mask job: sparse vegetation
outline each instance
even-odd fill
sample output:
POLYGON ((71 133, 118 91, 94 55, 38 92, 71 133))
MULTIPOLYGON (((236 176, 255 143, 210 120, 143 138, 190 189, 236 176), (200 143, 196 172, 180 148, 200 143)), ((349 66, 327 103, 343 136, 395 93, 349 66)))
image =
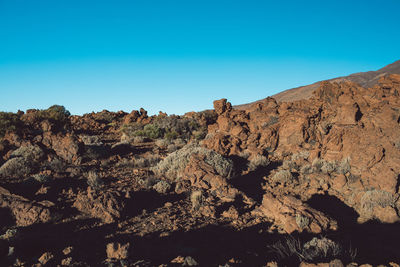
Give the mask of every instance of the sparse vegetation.
POLYGON ((257 155, 251 159, 248 164, 248 167, 250 171, 254 171, 258 169, 259 168, 268 166, 270 162, 267 157, 266 157, 262 155, 257 155))
POLYGON ((164 194, 171 190, 171 184, 166 181, 162 180, 158 182, 153 186, 153 188, 154 190, 161 194, 164 194))
POLYGON ((173 181, 181 177, 182 173, 190 159, 190 156, 197 153, 205 156, 205 162, 214 168, 215 171, 220 175, 229 178, 231 178, 234 172, 233 163, 230 159, 227 159, 222 156, 214 151, 201 147, 196 144, 189 144, 179 150, 172 153, 158 164, 151 170, 158 175, 163 176, 173 181))
POLYGON ((273 175, 271 180, 276 183, 286 183, 290 181, 293 178, 292 173, 288 170, 279 170, 273 175))
POLYGON ((32 176, 33 179, 40 183, 46 183, 50 182, 51 179, 52 178, 47 175, 43 174, 36 174, 32 176))
POLYGON ((270 116, 269 121, 262 124, 261 128, 262 126, 262 128, 266 128, 275 124, 279 122, 279 117, 277 116, 270 116))
POLYGON ((87 175, 87 184, 92 188, 96 190, 98 190, 102 187, 104 186, 104 182, 102 178, 98 175, 98 173, 94 171, 89 171, 87 175))
POLYGON ((154 166, 161 161, 160 157, 156 155, 150 155, 146 157, 135 158, 134 161, 134 167, 139 168, 145 168, 154 166))
POLYGON ((203 195, 202 191, 198 190, 192 192, 190 198, 192 205, 192 209, 196 211, 201 207, 203 200, 203 195))
POLYGON ((373 189, 375 190, 370 190, 365 192, 361 199, 361 207, 363 211, 364 212, 368 214, 369 213, 373 212, 374 207, 379 206, 383 208, 390 206, 392 206, 393 207, 397 199, 394 195, 388 192, 381 190, 377 190, 373 189))
POLYGON ((328 262, 334 259, 354 260, 357 253, 357 251, 351 248, 345 249, 343 246, 336 242, 324 237, 320 238, 315 237, 309 241, 304 243, 298 239, 289 236, 289 237, 279 241, 272 245, 268 246, 270 251, 274 254, 281 260, 286 261, 284 260, 303 262, 301 261, 310 262, 328 262))
POLYGON ((14 132, 18 130, 22 125, 22 123, 20 119, 18 114, 9 112, 0 112, 0 139, 8 132, 14 132))
POLYGON ((44 155, 43 151, 40 147, 36 146, 24 146, 19 148, 11 153, 11 158, 3 164, 0 168, 0 176, 21 177, 28 175, 35 171, 37 168, 38 163, 44 155))
POLYGON ((302 215, 300 214, 296 214, 296 222, 300 229, 303 229, 307 227, 310 223, 310 218, 302 215))

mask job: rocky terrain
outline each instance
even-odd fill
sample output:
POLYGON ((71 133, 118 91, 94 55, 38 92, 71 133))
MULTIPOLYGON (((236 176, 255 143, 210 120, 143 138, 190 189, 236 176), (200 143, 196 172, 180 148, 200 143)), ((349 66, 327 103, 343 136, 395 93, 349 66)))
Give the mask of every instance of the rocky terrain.
POLYGON ((156 116, 148 116, 144 109, 130 113, 105 111, 72 117, 63 106, 53 106, 46 110, 31 110, 15 113, 0 113, 0 266, 324 266, 400 266, 400 201, 399 196, 400 162, 400 75, 381 75, 375 86, 365 86, 345 80, 321 82, 309 98, 291 102, 278 102, 272 97, 239 110, 235 108, 225 99, 215 101, 213 110, 171 117, 161 112, 156 116))

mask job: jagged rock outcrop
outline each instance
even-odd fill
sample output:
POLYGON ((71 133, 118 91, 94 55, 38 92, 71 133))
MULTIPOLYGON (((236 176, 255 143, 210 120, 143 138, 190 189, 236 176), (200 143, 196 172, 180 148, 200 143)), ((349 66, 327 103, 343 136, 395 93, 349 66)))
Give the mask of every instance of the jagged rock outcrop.
POLYGON ((89 186, 87 192, 79 192, 73 205, 73 207, 77 208, 80 212, 90 215, 91 217, 98 218, 102 220, 106 223, 111 223, 122 216, 122 212, 125 206, 125 201, 119 192, 97 192, 92 189, 89 186))
POLYGON ((49 222, 52 218, 51 216, 50 207, 54 206, 54 204, 48 201, 36 202, 31 202, 25 198, 11 193, 7 190, 1 187, 0 188, 0 208, 6 208, 10 210, 15 220, 17 226, 28 226, 37 223, 42 223, 49 222))
MULTIPOLYGON (((396 212, 398 204, 398 185, 400 165, 400 96, 400 75, 381 76, 379 84, 371 88, 364 88, 354 83, 346 81, 338 82, 323 82, 310 99, 291 102, 278 103, 271 98, 251 106, 246 110, 236 110, 224 99, 214 102, 214 107, 218 117, 216 123, 209 126, 209 135, 202 145, 225 155, 240 155, 244 150, 253 154, 269 155, 273 161, 291 161, 290 156, 308 152, 308 156, 295 173, 312 181, 305 185, 296 184, 303 189, 302 199, 307 199, 317 192, 324 192, 335 196, 356 210, 360 216, 360 221, 376 219, 386 222, 398 221, 399 217, 396 212), (366 209, 362 201, 364 195, 371 190, 383 192, 380 196, 392 195, 391 202, 376 206, 366 209), (338 165, 347 159, 348 168, 339 170, 338 165), (318 168, 312 169, 312 164, 323 164, 318 168), (322 180, 325 181, 322 189, 319 188, 322 180)), ((295 195, 297 190, 295 185, 285 193, 295 195)), ((273 180, 266 178, 267 183, 273 180)))

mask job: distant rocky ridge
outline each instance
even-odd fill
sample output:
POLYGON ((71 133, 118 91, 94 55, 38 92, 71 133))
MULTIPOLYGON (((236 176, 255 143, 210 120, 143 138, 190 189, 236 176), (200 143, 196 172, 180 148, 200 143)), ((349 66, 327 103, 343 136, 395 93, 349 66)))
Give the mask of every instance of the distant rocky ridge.
MULTIPOLYGON (((356 73, 347 76, 335 78, 327 80, 333 82, 348 81, 356 83, 363 87, 368 88, 373 86, 377 84, 380 78, 386 75, 391 74, 400 74, 400 60, 386 66, 376 71, 372 71, 356 73)), ((320 81, 310 85, 302 86, 291 89, 286 90, 272 96, 277 102, 287 102, 310 98, 312 95, 312 93, 318 89, 322 81, 320 81)), ((249 105, 260 102, 266 101, 266 99, 262 99, 251 103, 238 105, 234 108, 241 109, 246 109, 249 105)))

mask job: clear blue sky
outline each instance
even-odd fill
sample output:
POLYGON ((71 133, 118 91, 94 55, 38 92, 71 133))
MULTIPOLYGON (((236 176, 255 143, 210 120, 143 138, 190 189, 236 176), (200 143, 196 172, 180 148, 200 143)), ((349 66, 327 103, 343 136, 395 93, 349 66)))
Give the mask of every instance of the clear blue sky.
POLYGON ((378 69, 400 58, 400 0, 297 1, 213 0, 143 0, 139 1, 91 0, 0 0, 0 110, 7 111, 25 110, 29 108, 46 108, 53 104, 62 104, 75 115, 105 109, 113 111, 123 110, 128 111, 142 107, 155 114, 160 110, 177 114, 211 108, 213 100, 226 97, 234 104, 241 104, 260 99, 286 89, 355 72, 378 69))

